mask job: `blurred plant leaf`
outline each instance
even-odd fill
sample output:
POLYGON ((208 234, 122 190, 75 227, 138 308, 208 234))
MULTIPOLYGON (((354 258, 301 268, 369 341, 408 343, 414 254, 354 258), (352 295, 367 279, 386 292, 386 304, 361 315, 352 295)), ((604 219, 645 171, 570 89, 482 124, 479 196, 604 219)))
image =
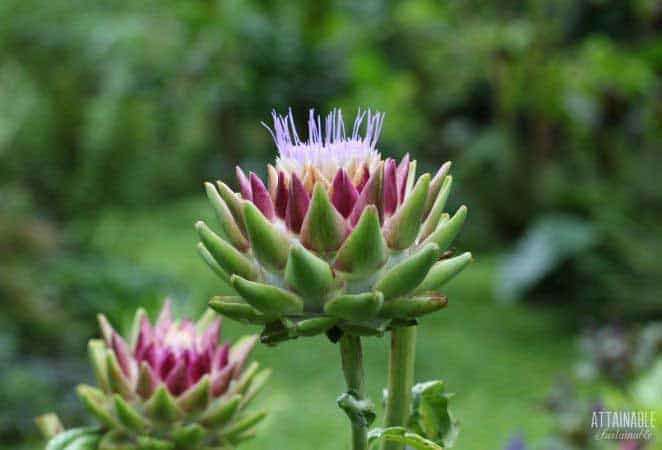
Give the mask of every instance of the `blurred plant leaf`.
POLYGON ((380 441, 387 441, 396 442, 404 444, 409 448, 413 450, 443 450, 443 448, 435 443, 417 434, 409 432, 403 427, 390 427, 386 428, 376 428, 371 430, 368 434, 368 445, 371 446, 380 441))
POLYGON ((416 384, 412 389, 412 412, 409 419, 408 428, 445 448, 452 447, 457 439, 460 430, 458 422, 454 418, 448 407, 448 403, 453 394, 445 392, 445 383, 441 380, 436 380, 416 384))
POLYGON ((655 409, 662 415, 662 357, 660 357, 652 368, 635 382, 632 389, 633 395, 637 402, 645 407, 655 409))
POLYGON ((531 289, 546 276, 553 272, 562 262, 580 255, 597 242, 598 234, 594 225, 584 220, 572 216, 552 214, 544 216, 536 220, 517 243, 514 250, 503 258, 498 268, 496 277, 495 292, 497 299, 504 301, 511 301, 520 299, 531 289))

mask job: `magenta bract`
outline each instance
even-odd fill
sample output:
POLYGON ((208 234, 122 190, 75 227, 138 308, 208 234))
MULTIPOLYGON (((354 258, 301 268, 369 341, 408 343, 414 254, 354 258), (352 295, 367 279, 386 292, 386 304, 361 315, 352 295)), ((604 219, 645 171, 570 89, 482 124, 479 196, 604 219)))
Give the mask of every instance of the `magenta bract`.
POLYGON ((248 345, 231 354, 229 343, 219 343, 220 327, 220 319, 216 318, 203 327, 188 319, 173 320, 170 301, 166 301, 154 325, 144 313, 138 316, 138 332, 132 347, 113 329, 104 316, 100 316, 101 327, 107 347, 114 353, 128 385, 133 386, 144 385, 153 387, 145 392, 137 392, 146 397, 150 395, 155 387, 163 383, 172 395, 178 396, 196 384, 204 375, 208 375, 211 389, 211 396, 216 397, 224 393, 232 379, 238 375, 252 345, 248 345))

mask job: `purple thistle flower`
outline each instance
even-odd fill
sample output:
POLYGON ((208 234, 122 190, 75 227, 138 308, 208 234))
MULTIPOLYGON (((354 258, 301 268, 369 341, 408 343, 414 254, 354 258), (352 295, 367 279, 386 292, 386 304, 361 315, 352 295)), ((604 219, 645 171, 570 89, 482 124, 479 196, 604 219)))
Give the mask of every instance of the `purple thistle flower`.
POLYGON ((280 116, 274 111, 272 115, 274 124, 272 129, 263 123, 272 135, 279 152, 277 167, 290 171, 295 171, 301 178, 306 166, 318 167, 327 178, 332 178, 339 168, 347 168, 353 161, 362 162, 373 162, 380 159, 380 155, 376 150, 376 146, 383 123, 384 114, 377 112, 373 114, 371 110, 359 111, 355 119, 352 134, 347 136, 341 110, 337 109, 332 110, 326 117, 323 129, 321 118, 311 108, 309 112, 308 127, 308 140, 304 142, 300 140, 291 110, 284 116, 280 116), (365 118, 365 134, 361 136, 360 131, 365 118))

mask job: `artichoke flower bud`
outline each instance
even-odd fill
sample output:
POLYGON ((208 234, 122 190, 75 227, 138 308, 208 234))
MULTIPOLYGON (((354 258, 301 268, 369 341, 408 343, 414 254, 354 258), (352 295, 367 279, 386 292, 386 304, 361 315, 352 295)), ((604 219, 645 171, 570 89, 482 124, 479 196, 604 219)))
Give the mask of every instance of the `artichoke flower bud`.
POLYGON ((195 224, 200 238, 198 250, 209 267, 236 291, 237 295, 214 297, 210 302, 211 308, 233 320, 263 326, 261 341, 268 343, 324 333, 335 339, 342 333, 377 336, 392 327, 415 323, 416 318, 443 308, 448 302, 438 289, 471 262, 470 253, 449 261, 449 249, 465 221, 467 211, 464 205, 451 216, 444 211, 451 190, 450 161, 443 164, 433 177, 427 172, 416 178, 416 162, 407 154, 398 162, 392 158, 383 159, 376 148, 385 115, 359 110, 351 132, 346 132, 341 110, 333 110, 324 121, 310 110, 307 141, 300 140, 291 111, 286 117, 273 113, 273 127, 266 126, 274 139, 279 154, 274 164, 267 165, 267 179, 264 183, 255 173, 236 168, 239 192, 234 192, 223 182, 205 183, 206 192, 219 222, 218 234, 202 221, 195 224))
POLYGON ((70 450, 78 449, 101 450, 139 450, 146 449, 195 450, 205 448, 233 448, 240 442, 253 436, 255 425, 266 416, 264 411, 247 411, 248 402, 263 388, 270 374, 268 369, 261 370, 256 362, 245 367, 249 354, 257 340, 256 336, 246 336, 233 344, 219 343, 220 321, 211 311, 196 323, 188 319, 174 320, 170 301, 166 300, 157 320, 153 325, 144 311, 139 310, 135 316, 132 336, 128 341, 118 334, 102 314, 99 318, 103 339, 92 339, 88 345, 89 356, 97 381, 97 386, 79 385, 76 392, 84 406, 99 423, 99 427, 49 431, 58 428, 56 419, 48 415, 39 418, 38 423, 45 434, 52 434, 47 449, 70 450))

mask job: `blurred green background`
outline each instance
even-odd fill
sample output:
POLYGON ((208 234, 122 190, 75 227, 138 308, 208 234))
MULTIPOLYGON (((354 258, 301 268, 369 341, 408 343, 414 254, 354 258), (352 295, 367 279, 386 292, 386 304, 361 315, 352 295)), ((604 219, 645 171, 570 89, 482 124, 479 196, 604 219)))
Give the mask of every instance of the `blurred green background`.
MULTIPOLYGON (((555 431, 554 419, 540 406, 558 374, 571 373, 577 359, 576 337, 583 326, 617 322, 628 330, 662 317, 662 190, 659 178, 662 167, 662 5, 658 0, 402 1, 249 1, 227 0, 66 1, 0 0, 0 413, 0 449, 41 448, 32 417, 55 408, 70 427, 83 420, 72 386, 92 377, 85 363, 85 341, 96 334, 95 312, 101 311, 125 326, 138 304, 155 311, 165 295, 173 296, 180 313, 200 314, 208 298, 227 288, 196 258, 194 220, 212 216, 201 189, 204 179, 232 179, 236 163, 262 174, 276 152, 269 135, 258 123, 291 106, 299 119, 311 108, 343 107, 348 117, 359 105, 387 112, 379 147, 383 154, 399 157, 410 151, 424 171, 432 171, 445 160, 454 160, 455 187, 450 207, 468 204, 471 218, 457 245, 473 251, 477 262, 448 288, 450 308, 422 322, 417 359, 417 379, 444 378, 455 395, 452 403, 463 428, 457 449, 499 448, 517 431, 532 442, 555 431)), ((258 438, 243 448, 337 450, 345 445, 346 419, 333 402, 343 388, 336 347, 320 337, 257 350, 254 355, 275 371, 261 402, 273 411, 258 438)), ((366 339, 367 374, 371 398, 378 400, 385 382, 386 350, 384 339, 366 339)), ((232 338, 254 330, 225 321, 224 335, 232 338)))

